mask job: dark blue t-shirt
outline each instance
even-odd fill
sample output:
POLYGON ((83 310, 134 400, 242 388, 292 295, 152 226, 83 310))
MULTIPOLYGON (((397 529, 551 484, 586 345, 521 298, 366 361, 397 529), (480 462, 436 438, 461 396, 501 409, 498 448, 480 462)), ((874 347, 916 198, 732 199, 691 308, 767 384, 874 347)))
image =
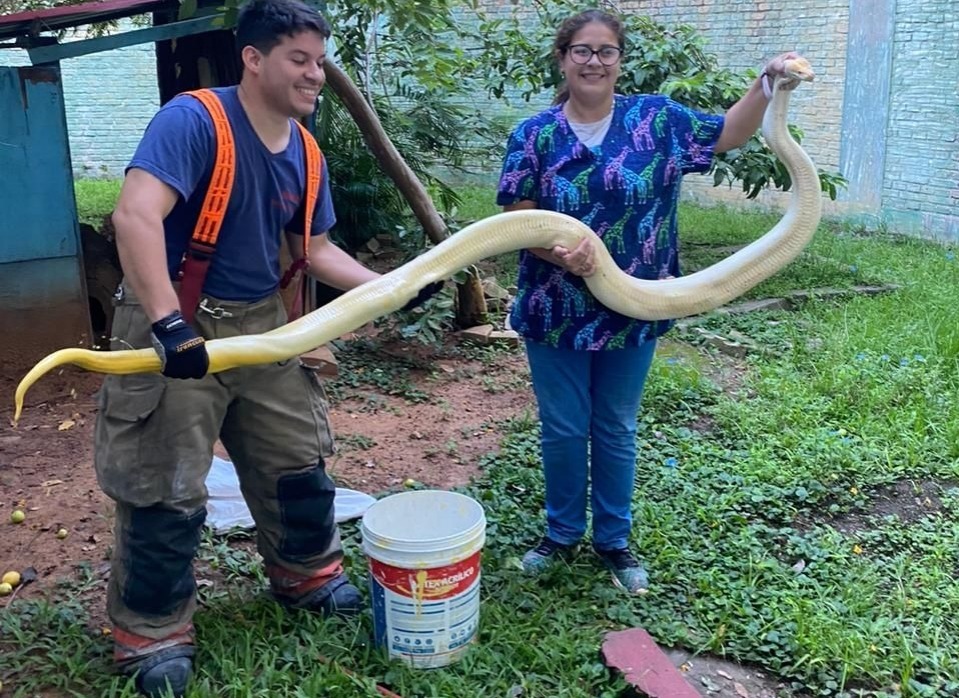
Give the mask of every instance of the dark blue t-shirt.
MULTIPOLYGON (((292 121, 289 144, 282 153, 272 154, 257 135, 239 101, 236 87, 213 89, 221 100, 233 131, 236 154, 236 172, 231 196, 203 291, 222 300, 256 301, 269 296, 277 290, 281 274, 279 254, 284 230, 301 235, 304 230, 305 163, 304 146, 299 130, 292 121)), ((178 191, 180 198, 164 222, 168 266, 174 280, 193 231, 212 173, 216 147, 213 123, 205 107, 195 98, 180 94, 161 108, 151 121, 128 167, 142 169, 178 191)), ((335 223, 325 159, 322 163, 322 181, 312 224, 312 235, 326 233, 335 223)))

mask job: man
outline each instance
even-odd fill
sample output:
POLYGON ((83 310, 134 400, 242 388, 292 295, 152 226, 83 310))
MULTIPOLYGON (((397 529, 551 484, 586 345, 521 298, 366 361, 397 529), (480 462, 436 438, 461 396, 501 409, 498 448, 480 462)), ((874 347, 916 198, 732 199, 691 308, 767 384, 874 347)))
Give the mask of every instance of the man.
MULTIPOLYGON (((221 439, 235 464, 244 495, 257 523, 258 544, 275 598, 284 606, 326 614, 356 614, 361 606, 360 594, 343 573, 341 547, 333 509, 335 487, 325 472, 323 458, 333 451, 323 391, 313 373, 292 361, 209 374, 205 339, 266 332, 285 323, 287 316, 278 293, 281 231, 286 232, 293 257, 302 259, 306 212, 306 139, 293 119, 310 115, 325 80, 323 65, 330 28, 322 16, 297 0, 252 0, 240 10, 236 34, 244 68, 240 85, 212 91, 227 117, 234 140, 235 176, 207 271, 178 280, 217 160, 217 131, 210 110, 196 97, 182 94, 163 107, 151 122, 129 166, 114 216, 118 249, 125 274, 113 326, 118 348, 155 347, 163 362, 163 375, 109 376, 102 386, 94 459, 101 488, 116 502, 115 545, 107 608, 114 625, 115 659, 120 670, 136 676, 137 690, 152 697, 169 688, 182 696, 192 670, 195 587, 192 565, 205 515, 207 475, 216 438, 221 439), (201 292, 181 308, 187 284, 200 284, 201 292)), ((323 161, 306 263, 309 275, 345 291, 377 276, 331 243, 326 233, 335 221, 323 161)), ((428 287, 411 306, 437 289, 428 287)))

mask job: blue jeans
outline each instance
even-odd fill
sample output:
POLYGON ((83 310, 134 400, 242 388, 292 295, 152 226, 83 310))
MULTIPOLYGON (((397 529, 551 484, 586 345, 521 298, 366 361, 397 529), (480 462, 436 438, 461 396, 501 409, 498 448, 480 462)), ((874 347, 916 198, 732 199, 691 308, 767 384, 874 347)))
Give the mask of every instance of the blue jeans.
POLYGON ((587 487, 592 480, 593 546, 600 551, 627 548, 631 524, 631 508, 636 462, 637 415, 644 385, 655 352, 656 340, 650 340, 636 348, 602 351, 583 351, 555 348, 527 341, 526 346, 542 429, 542 453, 546 490, 547 535, 556 542, 570 544, 578 542, 586 532, 587 487))

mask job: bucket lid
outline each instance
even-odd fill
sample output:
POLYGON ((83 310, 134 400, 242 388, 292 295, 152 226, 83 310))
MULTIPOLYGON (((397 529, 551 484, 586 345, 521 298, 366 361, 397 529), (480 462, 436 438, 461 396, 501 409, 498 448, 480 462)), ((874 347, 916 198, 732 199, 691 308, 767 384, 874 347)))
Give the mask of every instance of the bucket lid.
POLYGON ((362 520, 362 530, 364 537, 373 537, 385 542, 414 545, 427 542, 440 544, 469 538, 485 531, 485 516, 482 506, 472 498, 458 493, 441 490, 421 490, 394 494, 379 500, 366 511, 362 520))

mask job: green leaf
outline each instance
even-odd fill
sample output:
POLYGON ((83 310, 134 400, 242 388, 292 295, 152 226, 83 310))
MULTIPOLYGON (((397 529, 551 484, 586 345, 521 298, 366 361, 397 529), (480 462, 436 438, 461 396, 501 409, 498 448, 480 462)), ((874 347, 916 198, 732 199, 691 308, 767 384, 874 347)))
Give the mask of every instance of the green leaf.
POLYGON ((197 10, 197 0, 180 0, 180 5, 178 13, 178 19, 181 20, 192 18, 195 14, 197 10))

